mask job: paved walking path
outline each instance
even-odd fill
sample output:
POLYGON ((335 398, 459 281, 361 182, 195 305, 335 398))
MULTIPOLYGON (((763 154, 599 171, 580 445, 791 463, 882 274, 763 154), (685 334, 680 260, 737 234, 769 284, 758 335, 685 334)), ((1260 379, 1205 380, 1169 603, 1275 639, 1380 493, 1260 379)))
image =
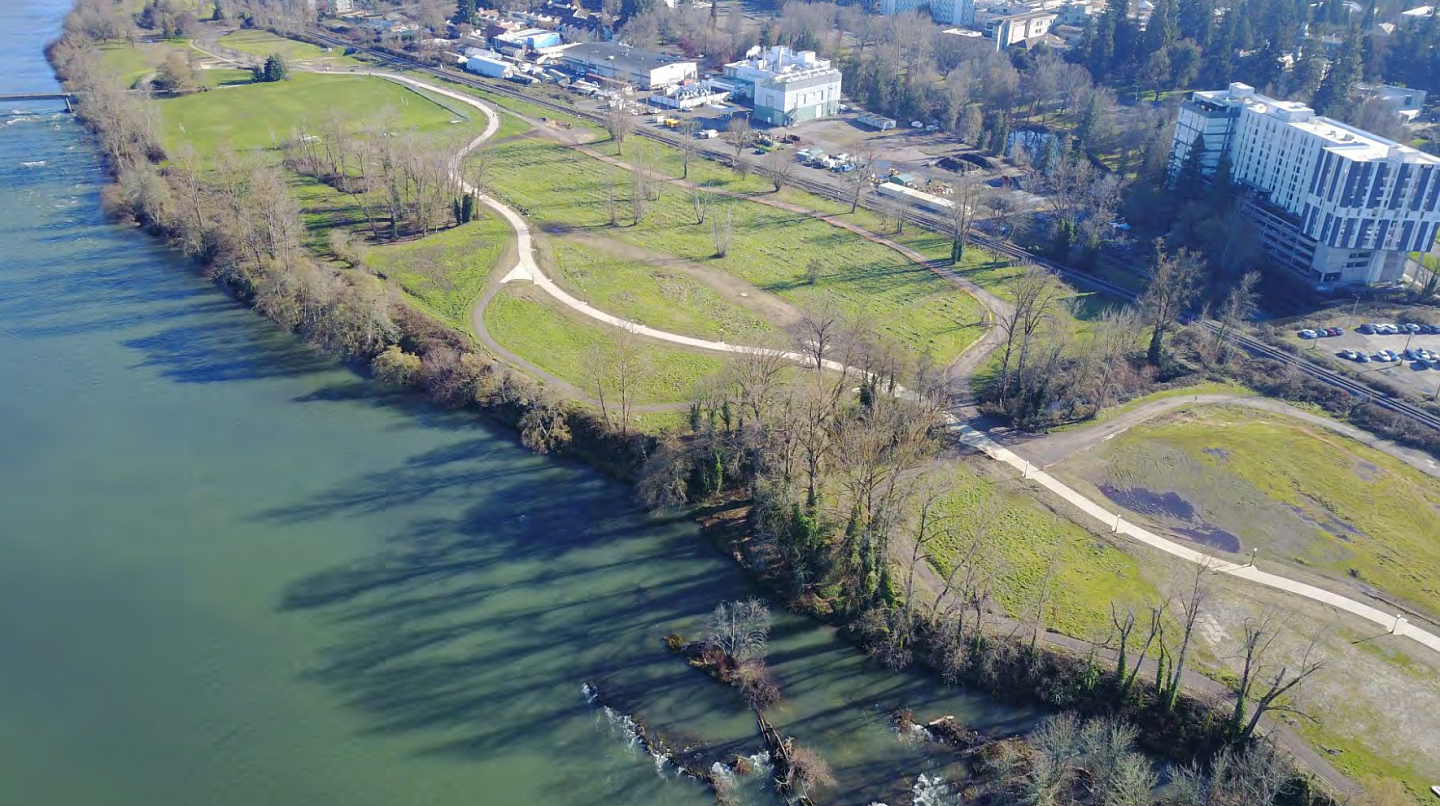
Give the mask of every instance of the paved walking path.
MULTIPOLYGON (((1186 561, 1207 566, 1211 570, 1299 596, 1350 613, 1440 652, 1440 637, 1391 614, 1315 586, 1214 557, 1123 521, 1120 515, 1102 507, 952 415, 946 415, 951 429, 958 433, 961 441, 994 459, 1020 470, 1024 478, 1050 491, 1109 530, 1186 561)), ((735 354, 777 354, 801 364, 813 363, 810 358, 799 353, 728 344, 674 334, 641 325, 598 310, 565 292, 546 276, 534 258, 534 244, 528 224, 517 213, 495 199, 477 192, 481 201, 505 218, 517 232, 519 255, 518 264, 505 275, 504 281, 529 280, 565 305, 593 319, 649 338, 695 348, 735 354)), ((462 102, 482 110, 490 120, 485 131, 456 156, 453 165, 458 179, 460 160, 499 129, 499 118, 489 106, 471 97, 407 77, 378 72, 370 74, 409 84, 462 102)), ((840 372, 856 371, 839 363, 826 360, 821 365, 840 372)), ((800 212, 804 209, 771 199, 767 202, 800 212)), ((890 242, 902 254, 908 248, 890 242)), ((930 265, 921 255, 910 250, 923 263, 930 265)), ((855 226, 841 221, 847 228, 855 226)), ((872 239, 885 240, 872 234, 872 239)))

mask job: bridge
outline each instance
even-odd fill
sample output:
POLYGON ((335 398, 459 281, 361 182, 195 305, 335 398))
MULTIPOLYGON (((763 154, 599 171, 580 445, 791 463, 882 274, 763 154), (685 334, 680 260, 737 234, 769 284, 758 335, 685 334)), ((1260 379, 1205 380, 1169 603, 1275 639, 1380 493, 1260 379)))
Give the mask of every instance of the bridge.
POLYGON ((66 112, 72 112, 75 99, 74 93, 40 93, 0 94, 0 104, 11 102, 44 101, 65 101, 66 112))

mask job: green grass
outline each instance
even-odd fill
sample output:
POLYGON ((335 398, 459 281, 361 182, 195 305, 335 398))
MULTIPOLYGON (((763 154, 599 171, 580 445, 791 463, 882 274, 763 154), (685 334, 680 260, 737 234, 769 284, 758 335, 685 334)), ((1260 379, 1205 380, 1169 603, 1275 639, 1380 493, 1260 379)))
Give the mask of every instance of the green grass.
MULTIPOLYGON (((468 85, 456 84, 449 82, 442 82, 449 89, 469 95, 503 110, 509 110, 517 115, 527 117, 538 122, 543 118, 569 123, 573 129, 590 133, 592 140, 597 140, 608 136, 601 127, 574 115, 549 109, 535 104, 468 85)), ((422 80, 433 81, 434 77, 427 75, 419 75, 422 80)))
MULTIPOLYGON (((579 315, 564 310, 535 289, 521 286, 506 286, 491 302, 484 314, 487 329, 496 342, 548 372, 592 394, 594 353, 614 350, 619 334, 615 328, 587 321, 579 315)), ((671 347, 640 339, 637 343, 642 370, 634 398, 636 405, 683 402, 688 399, 697 381, 723 369, 726 360, 719 356, 671 347)))
POLYGON ((395 282, 430 311, 452 325, 468 331, 471 307, 484 288, 511 240, 512 232, 508 224, 497 215, 483 211, 480 219, 418 240, 372 248, 365 261, 380 274, 395 282))
POLYGON ((1440 613, 1440 539, 1440 482, 1380 452, 1310 424, 1282 416, 1226 407, 1185 408, 1158 421, 1135 427, 1098 448, 1069 461, 1066 465, 1092 483, 1176 493, 1197 510, 1193 518, 1238 535, 1243 546, 1260 546, 1262 560, 1294 563, 1339 579, 1356 578, 1433 613, 1440 613))
POLYGON ((552 241, 551 253, 559 270, 556 279, 599 309, 661 330, 708 339, 744 343, 760 343, 774 328, 758 316, 726 300, 715 291, 679 269, 669 269, 602 255, 593 250, 561 241, 552 241))
POLYGON ((1243 386, 1228 382, 1202 381, 1191 385, 1172 388, 1136 397, 1125 402, 1102 410, 1093 418, 1073 423, 1069 423, 1049 429, 1049 433, 1055 433, 1089 427, 1127 413, 1153 402, 1174 398, 1219 394, 1253 397, 1258 395, 1255 391, 1243 386))
POLYGON ((130 45, 122 43, 107 43, 99 46, 99 50, 106 65, 113 73, 121 77, 127 86, 132 85, 135 81, 150 75, 173 53, 202 55, 189 50, 186 40, 177 39, 168 41, 130 45))
POLYGON ((234 32, 219 38, 218 44, 251 55, 263 58, 277 52, 288 61, 318 58, 329 55, 321 48, 312 44, 278 36, 267 31, 248 29, 234 32))
POLYGON ((189 140, 200 155, 214 153, 223 142, 238 150, 266 148, 282 144, 332 114, 344 114, 359 124, 383 114, 393 114, 401 127, 459 140, 478 131, 479 121, 453 125, 454 113, 397 84, 374 77, 296 73, 289 81, 262 83, 165 100, 159 104, 168 147, 189 140))
POLYGON ((717 200, 705 224, 697 225, 686 191, 669 185, 661 188, 661 199, 650 203, 646 219, 638 226, 608 227, 607 188, 613 176, 624 222, 630 174, 596 160, 581 159, 564 146, 538 140, 525 140, 497 145, 492 151, 487 183, 537 223, 586 228, 658 252, 715 267, 804 307, 816 307, 831 299, 849 313, 865 312, 882 332, 919 354, 928 352, 944 363, 954 358, 979 336, 983 313, 978 301, 923 267, 913 264, 892 250, 811 218, 743 201, 717 200), (726 215, 734 216, 734 233, 727 257, 716 258, 711 222, 726 215), (820 281, 814 285, 806 283, 806 269, 812 260, 822 265, 820 281))
POLYGON ((977 521, 990 520, 984 535, 984 565, 996 579, 995 593, 998 603, 1010 617, 1022 617, 1031 607, 1052 558, 1056 566, 1050 587, 1052 605, 1046 611, 1047 626, 1082 639, 1105 633, 1110 621, 1110 602, 1138 605, 1157 596, 1155 588, 1142 575, 1138 560, 1044 506, 1031 491, 1015 482, 985 478, 961 463, 946 469, 957 490, 942 502, 938 515, 953 518, 960 537, 934 546, 934 564, 942 578, 951 571, 974 532, 977 521))

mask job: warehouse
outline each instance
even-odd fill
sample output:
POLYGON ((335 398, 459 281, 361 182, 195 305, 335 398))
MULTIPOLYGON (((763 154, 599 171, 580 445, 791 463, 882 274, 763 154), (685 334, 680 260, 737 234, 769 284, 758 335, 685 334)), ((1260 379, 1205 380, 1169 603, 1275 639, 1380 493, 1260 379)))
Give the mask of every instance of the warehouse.
POLYGON ((583 43, 567 46, 560 53, 562 64, 573 72, 605 81, 630 84, 644 90, 661 89, 697 79, 696 62, 680 60, 667 54, 635 48, 616 42, 604 43, 583 43))

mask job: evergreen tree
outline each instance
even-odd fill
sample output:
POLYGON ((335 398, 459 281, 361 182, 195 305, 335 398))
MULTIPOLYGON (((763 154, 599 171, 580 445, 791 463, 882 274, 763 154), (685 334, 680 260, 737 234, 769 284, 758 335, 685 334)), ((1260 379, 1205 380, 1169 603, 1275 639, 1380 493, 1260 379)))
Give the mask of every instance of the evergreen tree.
POLYGON ((464 197, 461 205, 462 223, 466 223, 474 220, 476 212, 476 200, 474 195, 467 193, 464 197))
POLYGON ((1320 84, 1312 103, 1317 112, 1332 117, 1342 117, 1348 109, 1352 92, 1361 75, 1362 65, 1362 50, 1360 28, 1352 23, 1342 52, 1336 59, 1320 84))
POLYGON ((1166 49, 1178 39, 1178 12, 1175 0, 1155 0, 1155 7, 1143 32, 1142 51, 1138 56, 1143 59, 1166 49))
POLYGON ((286 79, 288 74, 288 67, 283 58, 277 53, 272 53, 266 60, 263 70, 263 80, 267 82, 277 82, 286 79))
POLYGON ((458 24, 468 24, 474 26, 478 19, 477 0, 458 0, 456 13, 454 17, 454 22, 458 24))
POLYGON ((1095 82, 1100 83, 1109 79, 1111 70, 1116 60, 1116 40, 1117 27, 1123 13, 1123 3, 1108 3, 1096 24, 1087 65, 1095 82))
POLYGON ((1207 51, 1203 73, 1206 83, 1219 86, 1228 84, 1232 73, 1234 53, 1237 46, 1239 30, 1239 13, 1233 5, 1225 14, 1212 40, 1211 46, 1207 51))
POLYGON ((1180 37, 1193 40, 1204 50, 1210 46, 1215 27, 1215 7, 1214 0, 1182 0, 1177 11, 1177 22, 1180 37))

